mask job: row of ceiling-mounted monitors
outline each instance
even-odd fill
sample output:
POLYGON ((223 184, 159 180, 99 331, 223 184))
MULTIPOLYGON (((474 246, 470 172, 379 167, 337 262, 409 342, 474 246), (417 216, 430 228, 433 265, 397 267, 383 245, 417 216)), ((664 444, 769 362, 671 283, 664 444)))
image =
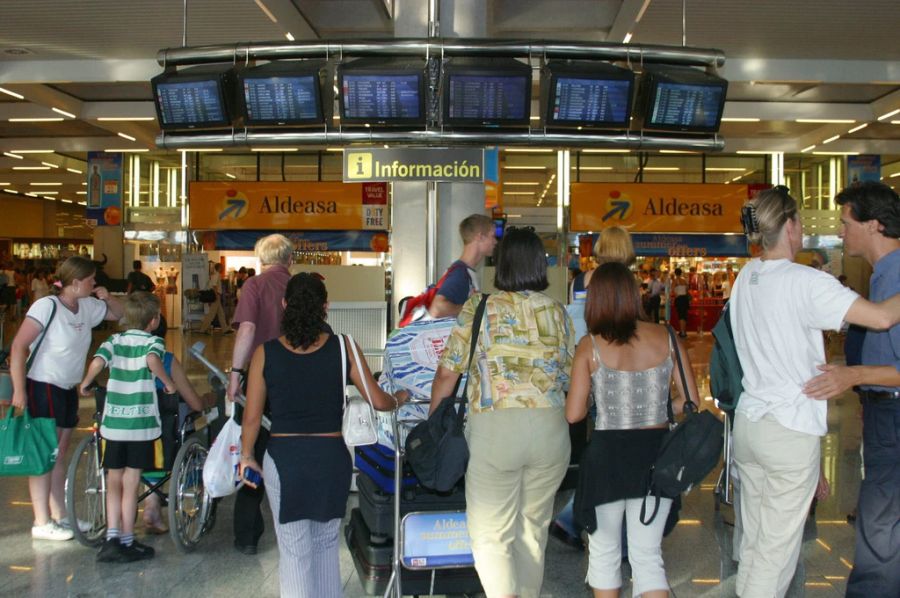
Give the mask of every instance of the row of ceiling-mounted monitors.
MULTIPOLYGON (((452 58, 442 64, 437 95, 439 109, 432 114, 426 62, 379 58, 348 60, 337 65, 337 82, 341 125, 400 126, 416 127, 431 122, 447 127, 525 127, 531 124, 532 71, 530 65, 511 58, 478 59, 452 58)), ((646 66, 639 78, 629 69, 598 61, 549 61, 541 71, 541 125, 546 128, 633 129, 709 133, 719 130, 728 81, 692 67, 646 66)), ((333 103, 332 85, 325 60, 278 61, 250 68, 196 67, 161 74, 151 80, 159 122, 163 130, 228 127, 237 123, 247 126, 288 126, 321 125, 330 120, 333 103)))

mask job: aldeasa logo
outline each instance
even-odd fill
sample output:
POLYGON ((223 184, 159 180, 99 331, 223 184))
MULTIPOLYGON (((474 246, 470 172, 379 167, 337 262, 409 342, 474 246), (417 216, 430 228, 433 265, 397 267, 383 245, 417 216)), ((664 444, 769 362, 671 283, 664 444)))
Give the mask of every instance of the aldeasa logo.
POLYGON ((225 207, 219 214, 218 219, 221 220, 231 219, 236 220, 241 218, 248 212, 248 199, 244 194, 234 189, 227 189, 224 200, 225 207))
POLYGON ((723 207, 721 203, 713 202, 695 202, 682 200, 676 197, 672 197, 668 199, 661 197, 656 198, 649 198, 643 212, 644 216, 723 216, 723 207))
POLYGON ((261 214, 306 214, 310 215, 319 214, 337 214, 337 204, 335 201, 313 200, 295 200, 290 196, 282 198, 276 195, 274 197, 264 196, 257 212, 261 214))
POLYGON ((602 221, 606 222, 608 220, 616 217, 621 221, 627 219, 631 212, 631 202, 627 195, 622 194, 619 190, 614 190, 610 192, 605 206, 607 210, 602 217, 602 221))

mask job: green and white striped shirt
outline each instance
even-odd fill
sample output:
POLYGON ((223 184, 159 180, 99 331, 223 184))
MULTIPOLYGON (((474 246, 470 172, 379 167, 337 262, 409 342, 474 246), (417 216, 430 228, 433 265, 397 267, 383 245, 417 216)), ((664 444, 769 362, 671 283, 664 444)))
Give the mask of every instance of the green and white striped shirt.
POLYGON ((152 353, 163 359, 165 349, 162 339, 140 330, 133 329, 113 335, 100 346, 94 355, 105 361, 110 370, 106 399, 100 431, 103 438, 118 441, 139 441, 154 440, 160 436, 161 429, 154 377, 148 366, 147 357, 152 353))

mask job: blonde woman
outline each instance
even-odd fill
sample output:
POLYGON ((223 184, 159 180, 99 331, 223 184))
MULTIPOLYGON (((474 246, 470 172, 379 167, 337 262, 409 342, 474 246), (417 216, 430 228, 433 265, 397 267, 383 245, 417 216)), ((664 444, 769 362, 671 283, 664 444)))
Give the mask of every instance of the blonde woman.
MULTIPOLYGON (((598 266, 608 261, 618 261, 629 267, 634 264, 636 257, 630 233, 622 227, 612 226, 601 231, 593 248, 593 255, 598 266)), ((575 294, 586 290, 589 284, 591 276, 594 270, 589 270, 576 276, 571 283, 569 296, 570 302, 574 300, 575 294)))

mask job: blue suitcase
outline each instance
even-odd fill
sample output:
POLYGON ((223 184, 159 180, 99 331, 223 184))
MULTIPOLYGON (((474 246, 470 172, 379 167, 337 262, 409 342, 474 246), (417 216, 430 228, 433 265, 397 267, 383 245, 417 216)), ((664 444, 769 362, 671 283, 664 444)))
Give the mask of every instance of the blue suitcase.
MULTIPOLYGON (((373 481, 380 491, 389 494, 394 494, 395 453, 393 449, 380 444, 355 447, 355 465, 358 470, 366 475, 373 481)), ((419 483, 408 464, 404 464, 403 471, 402 488, 413 488, 419 483)))

